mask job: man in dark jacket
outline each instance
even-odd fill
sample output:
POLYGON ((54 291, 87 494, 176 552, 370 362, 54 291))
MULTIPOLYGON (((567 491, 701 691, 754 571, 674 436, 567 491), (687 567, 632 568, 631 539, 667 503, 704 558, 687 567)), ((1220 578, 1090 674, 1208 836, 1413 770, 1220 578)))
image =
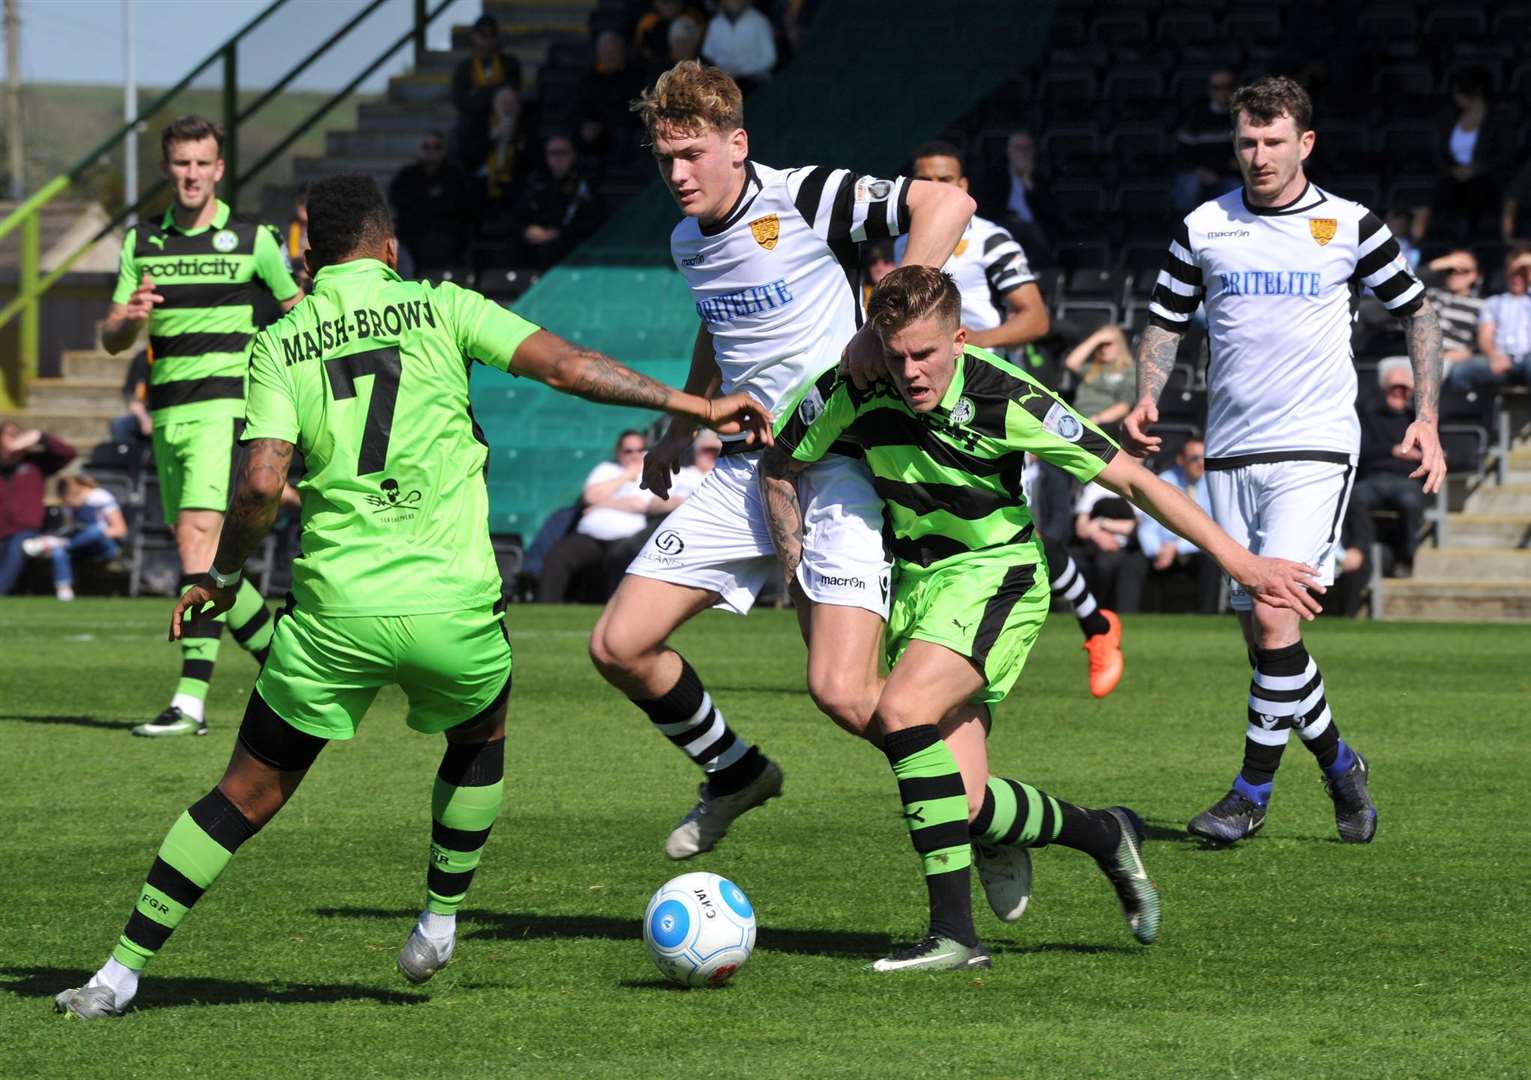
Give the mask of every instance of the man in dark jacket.
POLYGON ((39 533, 44 517, 44 500, 46 479, 66 466, 76 455, 74 448, 61 440, 36 430, 24 430, 13 421, 0 422, 0 595, 9 595, 24 565, 23 542, 39 533))
POLYGON ((1369 523, 1370 515, 1376 510, 1393 510, 1401 516, 1402 531, 1393 547, 1393 576, 1410 577, 1425 504, 1420 485, 1409 480, 1409 474, 1418 467, 1420 457, 1418 449, 1404 450, 1404 434, 1416 418, 1413 403, 1413 378, 1408 361, 1400 356, 1382 361, 1378 374, 1382 398, 1362 407, 1360 415, 1362 433, 1357 483, 1352 498, 1369 523))
POLYGON ((389 184, 388 196, 395 212, 397 236, 413 258, 416 269, 422 276, 428 271, 450 265, 461 259, 468 241, 468 216, 475 204, 469 180, 465 173, 447 159, 445 137, 439 131, 431 131, 422 138, 419 160, 402 168, 389 184))
POLYGON ((489 120, 494 94, 502 86, 509 86, 517 91, 521 90, 522 74, 519 62, 500 48, 497 19, 485 13, 475 22, 470 35, 471 54, 460 62, 454 70, 452 80, 452 98, 458 113, 455 151, 466 168, 475 169, 481 164, 475 148, 481 147, 489 120))
POLYGON ((572 138, 563 134, 552 134, 544 144, 544 167, 531 177, 516 217, 523 223, 524 263, 543 269, 550 267, 592 233, 602 214, 591 186, 576 167, 576 152, 572 138))

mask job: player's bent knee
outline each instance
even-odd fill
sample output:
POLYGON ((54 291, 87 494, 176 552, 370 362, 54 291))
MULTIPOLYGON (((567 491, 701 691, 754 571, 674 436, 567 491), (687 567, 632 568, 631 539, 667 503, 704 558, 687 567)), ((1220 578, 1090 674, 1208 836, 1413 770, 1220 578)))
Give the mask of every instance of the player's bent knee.
POLYGON ((825 674, 810 672, 808 690, 818 709, 847 731, 862 738, 869 735, 875 705, 874 688, 867 686, 863 680, 837 672, 825 674))

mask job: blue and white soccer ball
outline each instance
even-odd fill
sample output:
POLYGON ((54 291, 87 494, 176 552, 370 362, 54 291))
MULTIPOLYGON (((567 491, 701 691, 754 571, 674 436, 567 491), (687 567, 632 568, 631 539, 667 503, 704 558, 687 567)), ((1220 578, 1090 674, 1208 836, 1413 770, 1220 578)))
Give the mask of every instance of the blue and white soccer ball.
POLYGON ((675 877, 666 883, 651 897, 644 919, 644 943, 660 971, 673 982, 690 987, 720 986, 727 982, 749 958, 756 940, 756 921, 753 908, 745 893, 732 882, 714 873, 695 872, 675 877))

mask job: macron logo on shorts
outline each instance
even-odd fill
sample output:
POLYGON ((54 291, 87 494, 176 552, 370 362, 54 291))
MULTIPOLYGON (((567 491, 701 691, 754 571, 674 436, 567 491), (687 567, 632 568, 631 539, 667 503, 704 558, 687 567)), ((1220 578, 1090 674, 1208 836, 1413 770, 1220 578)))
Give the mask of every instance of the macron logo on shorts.
POLYGON ((865 591, 867 587, 866 582, 857 577, 828 575, 815 572, 815 577, 819 585, 828 587, 849 588, 865 591))

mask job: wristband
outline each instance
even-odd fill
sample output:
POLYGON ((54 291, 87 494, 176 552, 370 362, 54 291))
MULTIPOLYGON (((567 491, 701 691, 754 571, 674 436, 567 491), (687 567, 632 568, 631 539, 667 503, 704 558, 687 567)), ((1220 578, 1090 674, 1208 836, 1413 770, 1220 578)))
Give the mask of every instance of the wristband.
POLYGON ((215 565, 210 567, 208 575, 214 585, 220 589, 227 589, 239 583, 242 578, 242 567, 227 575, 220 573, 215 565))

